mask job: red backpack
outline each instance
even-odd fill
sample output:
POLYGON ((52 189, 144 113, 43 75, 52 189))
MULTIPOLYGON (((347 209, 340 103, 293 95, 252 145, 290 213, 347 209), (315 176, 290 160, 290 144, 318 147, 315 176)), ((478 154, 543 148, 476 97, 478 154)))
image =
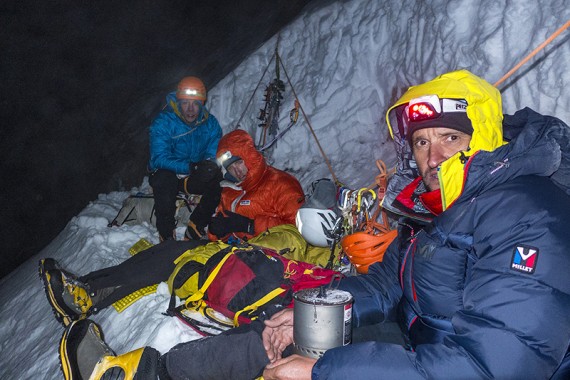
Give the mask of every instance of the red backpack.
POLYGON ((319 267, 312 264, 287 259, 272 249, 260 247, 249 247, 245 249, 232 247, 220 251, 211 257, 200 267, 196 266, 198 273, 198 291, 186 299, 185 304, 177 308, 169 307, 169 314, 184 318, 184 308, 200 311, 205 316, 212 316, 207 310, 210 308, 233 320, 233 326, 248 323, 257 318, 261 312, 273 305, 292 307, 292 294, 301 289, 317 287, 331 282, 333 278, 342 276, 339 272, 319 267))

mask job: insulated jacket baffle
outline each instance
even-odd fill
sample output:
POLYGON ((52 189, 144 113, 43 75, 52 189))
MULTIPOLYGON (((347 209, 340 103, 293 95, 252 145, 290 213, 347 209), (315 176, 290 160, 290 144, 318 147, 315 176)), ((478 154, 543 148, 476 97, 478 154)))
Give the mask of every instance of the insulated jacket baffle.
MULTIPOLYGON (((465 98, 468 103, 468 113, 474 128, 468 159, 463 165, 461 190, 445 211, 424 224, 424 228, 411 230, 412 224, 401 222, 399 237, 390 246, 382 262, 371 265, 368 275, 345 278, 339 286, 354 295, 353 324, 358 326, 396 319, 407 333, 410 348, 379 342, 365 342, 328 350, 313 368, 312 377, 316 379, 548 379, 560 367, 568 365, 567 352, 570 340, 570 241, 568 232, 570 224, 570 128, 558 119, 540 115, 527 108, 504 118, 504 138, 509 141, 490 150, 478 149, 477 145, 493 127, 492 123, 482 126, 472 115, 486 121, 498 118, 487 106, 497 100, 466 90, 462 93, 455 90, 476 77, 464 70, 439 76, 437 85, 430 87, 431 81, 415 89, 415 95, 437 94, 441 98, 465 98)), ((446 169, 457 156, 453 156, 442 164, 440 170, 446 169)))
MULTIPOLYGON (((295 217, 298 210, 304 201, 304 193, 300 184, 296 178, 285 172, 268 165, 260 152, 256 150, 253 139, 245 130, 236 130, 228 134, 224 135, 220 141, 218 149, 218 156, 228 151, 234 156, 238 156, 243 159, 248 171, 245 179, 237 187, 223 187, 220 205, 216 213, 227 210, 240 214, 254 220, 254 237, 274 226, 285 224, 295 224, 295 217)), ((236 236, 250 238, 253 236, 243 233, 235 233, 236 236)), ((225 238, 209 234, 210 240, 225 238)))
POLYGON ((175 91, 167 95, 167 106, 155 119, 150 128, 150 158, 149 167, 151 171, 162 169, 168 170, 181 175, 189 175, 189 163, 196 163, 208 159, 215 159, 217 146, 222 134, 221 128, 216 118, 203 106, 197 120, 192 123, 185 122, 182 117, 176 101, 175 91))

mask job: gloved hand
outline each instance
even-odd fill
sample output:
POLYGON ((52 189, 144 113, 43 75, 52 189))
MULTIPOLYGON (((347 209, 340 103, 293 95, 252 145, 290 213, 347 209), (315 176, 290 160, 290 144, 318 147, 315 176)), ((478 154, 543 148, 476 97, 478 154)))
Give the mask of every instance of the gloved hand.
POLYGON ((192 181, 199 181, 203 183, 206 183, 219 178, 218 183, 222 178, 222 173, 216 162, 212 160, 204 160, 197 163, 190 163, 189 167, 190 169, 190 177, 192 181))
POLYGON ((210 232, 218 237, 222 237, 234 232, 245 232, 251 235, 254 233, 254 221, 246 217, 230 211, 223 211, 212 218, 208 228, 210 232))

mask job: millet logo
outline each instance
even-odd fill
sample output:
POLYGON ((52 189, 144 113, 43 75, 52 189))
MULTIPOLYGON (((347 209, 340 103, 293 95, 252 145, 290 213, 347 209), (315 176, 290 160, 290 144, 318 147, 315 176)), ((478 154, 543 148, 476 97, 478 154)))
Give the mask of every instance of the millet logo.
POLYGON ((533 247, 524 245, 517 245, 514 250, 511 265, 511 269, 524 273, 533 274, 535 271, 537 263, 539 251, 538 248, 533 247))

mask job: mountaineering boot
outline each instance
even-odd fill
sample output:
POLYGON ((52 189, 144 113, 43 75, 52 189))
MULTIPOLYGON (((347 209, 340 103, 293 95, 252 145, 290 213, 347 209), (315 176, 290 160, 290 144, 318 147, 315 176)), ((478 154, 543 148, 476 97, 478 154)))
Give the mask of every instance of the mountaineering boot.
POLYGON ((90 296, 86 285, 77 280, 76 276, 62 269, 59 265, 56 260, 49 258, 40 260, 39 273, 42 280, 47 298, 54 312, 56 319, 65 326, 68 326, 72 321, 86 318, 90 313, 93 302, 90 296))
POLYGON ((66 380, 85 380, 89 379, 96 380, 155 380, 157 376, 157 368, 160 355, 158 351, 150 347, 145 347, 117 356, 114 353, 104 341, 99 327, 92 321, 88 319, 74 321, 67 327, 61 339, 59 351, 62 371, 66 380))
POLYGON ((196 240, 205 239, 206 237, 206 233, 204 228, 197 225, 191 220, 188 223, 187 228, 185 234, 185 240, 196 240))

